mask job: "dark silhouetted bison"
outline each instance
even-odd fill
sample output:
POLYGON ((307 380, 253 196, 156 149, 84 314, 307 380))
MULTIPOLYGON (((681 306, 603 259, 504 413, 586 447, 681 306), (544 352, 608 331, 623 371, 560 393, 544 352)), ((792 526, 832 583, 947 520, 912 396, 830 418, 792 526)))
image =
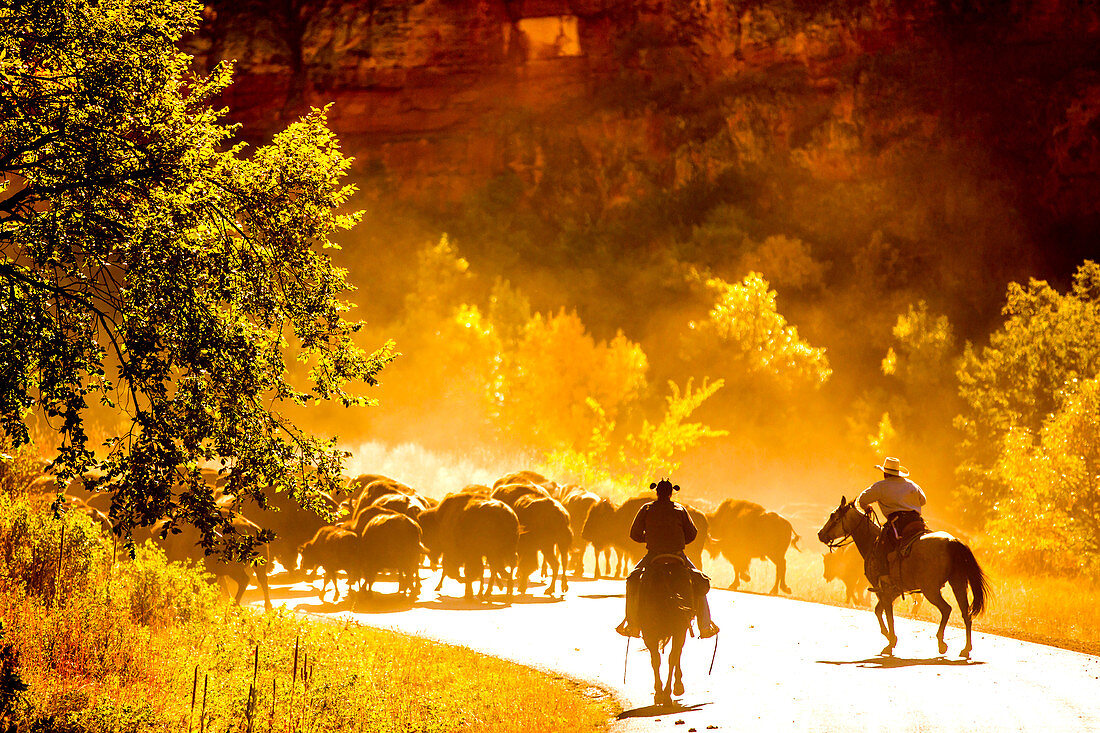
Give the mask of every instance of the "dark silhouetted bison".
POLYGON ((591 507, 585 520, 581 534, 582 539, 593 546, 595 559, 594 578, 601 579, 600 561, 601 555, 605 562, 605 570, 603 574, 609 577, 613 575, 611 564, 611 553, 615 546, 614 538, 616 529, 615 519, 616 507, 610 499, 602 498, 591 507))
MULTIPOLYGON (((149 528, 152 538, 162 546, 169 561, 180 562, 188 560, 201 561, 205 570, 217 580, 229 578, 239 586, 234 600, 239 605, 253 575, 264 596, 265 608, 271 609, 267 576, 271 561, 271 552, 266 543, 255 548, 264 562, 251 567, 242 562, 225 562, 219 555, 206 555, 201 545, 199 531, 189 524, 180 525, 178 533, 165 532, 168 520, 161 520, 149 528)), ((260 532, 260 527, 239 515, 232 518, 233 531, 238 534, 254 536, 260 532)))
POLYGON ((707 544, 709 536, 709 521, 704 513, 690 504, 683 504, 697 530, 697 537, 685 547, 685 553, 699 571, 703 569, 702 553, 707 544))
POLYGON ((785 557, 788 547, 794 546, 797 551, 798 536, 794 533, 791 523, 779 514, 765 510, 762 506, 749 501, 728 499, 723 501, 713 515, 708 516, 710 539, 708 548, 712 555, 720 554, 730 562, 736 572, 731 588, 737 589, 742 581, 748 582, 751 559, 770 559, 776 567, 776 579, 770 593, 774 595, 781 589, 785 593, 791 592, 785 583, 786 562, 785 557))
POLYGON ((637 514, 641 507, 655 499, 651 494, 629 498, 617 507, 614 516, 614 528, 613 543, 619 558, 616 577, 620 577, 629 573, 633 565, 639 561, 646 551, 644 545, 633 541, 629 535, 630 529, 637 514))
MULTIPOLYGON (((412 519, 403 514, 387 511, 379 507, 382 511, 368 520, 360 533, 360 552, 359 557, 363 579, 368 593, 372 592, 372 586, 378 573, 384 570, 394 571, 399 576, 399 593, 407 594, 410 599, 418 598, 420 590, 419 567, 422 548, 422 535, 420 526, 412 519)), ((371 511, 369 506, 364 512, 371 511)))
POLYGON ((546 596, 556 592, 560 565, 561 573, 561 588, 564 593, 568 590, 567 573, 569 554, 572 543, 569 514, 561 503, 552 498, 530 494, 525 494, 517 497, 511 506, 520 521, 520 532, 518 549, 519 555, 517 578, 520 593, 525 594, 529 575, 539 566, 537 555, 541 552, 553 575, 551 582, 545 591, 546 596))
POLYGON ((323 583, 319 593, 319 598, 324 601, 330 579, 334 587, 333 602, 339 601, 340 596, 337 579, 337 573, 344 570, 348 579, 348 595, 350 595, 353 583, 362 576, 359 558, 360 552, 360 540, 355 531, 343 526, 324 526, 316 531, 313 537, 300 546, 301 568, 309 579, 320 567, 323 583))
POLYGON ((386 494, 375 500, 371 505, 386 508, 405 515, 414 520, 418 519, 419 515, 430 506, 420 495, 386 494))
POLYGON ((868 582, 865 575, 863 558, 856 547, 852 544, 823 555, 823 578, 827 583, 838 579, 844 584, 846 592, 846 601, 855 604, 861 604, 865 603, 866 589, 868 582))
MULTIPOLYGON (((455 548, 455 524, 458 516, 467 503, 476 499, 484 498, 472 493, 454 493, 448 495, 436 506, 421 512, 418 518, 422 531, 422 542, 427 550, 433 569, 447 553, 455 548)), ((449 575, 457 580, 461 580, 460 576, 449 573, 447 564, 444 563, 436 590, 441 590, 445 578, 449 575)))
MULTIPOLYGON (((264 507, 251 500, 241 501, 241 512, 248 520, 261 527, 275 532, 275 537, 270 544, 271 552, 287 572, 293 575, 299 568, 298 552, 301 545, 312 537, 320 528, 329 525, 329 520, 310 509, 302 508, 297 501, 287 493, 264 490, 264 507)), ((337 504, 328 494, 319 493, 321 506, 333 512, 337 511, 337 504)))
POLYGON ((522 496, 536 496, 546 498, 552 498, 546 489, 536 484, 526 483, 514 483, 512 484, 502 484, 493 488, 490 497, 496 500, 501 501, 513 506, 515 500, 522 496))
POLYGON ((444 572, 454 577, 461 577, 466 585, 466 598, 473 598, 473 580, 479 580, 479 598, 486 598, 494 585, 506 588, 508 596, 512 597, 520 530, 519 520, 511 507, 500 501, 473 496, 456 515, 451 539, 452 545, 444 554, 444 572), (488 581, 485 577, 485 566, 488 566, 488 581))
POLYGON ((572 555, 570 561, 570 567, 574 568, 574 574, 583 577, 584 573, 584 556, 588 542, 583 536, 583 530, 590 511, 600 500, 599 496, 578 486, 574 486, 562 496, 561 503, 569 514, 570 524, 574 542, 572 555))
POLYGON ((503 486, 514 484, 520 484, 539 487, 549 496, 553 496, 559 492, 559 487, 555 482, 534 471, 525 470, 506 475, 496 480, 492 487, 494 490, 503 486))

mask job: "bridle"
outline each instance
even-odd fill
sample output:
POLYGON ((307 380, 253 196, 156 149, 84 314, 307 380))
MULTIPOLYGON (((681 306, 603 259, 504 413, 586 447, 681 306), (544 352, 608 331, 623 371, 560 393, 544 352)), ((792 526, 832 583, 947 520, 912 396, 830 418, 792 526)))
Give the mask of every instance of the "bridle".
MULTIPOLYGON (((855 500, 843 505, 833 512, 829 519, 819 532, 819 535, 831 530, 837 521, 843 522, 852 510, 855 510, 855 500)), ((845 534, 837 538, 824 542, 830 551, 842 548, 853 543, 855 540, 853 533, 854 530, 846 527, 842 523, 841 528, 844 530, 845 534)), ((877 526, 879 526, 873 514, 867 514, 868 519, 877 526)), ((857 509, 857 514, 861 514, 857 509)))

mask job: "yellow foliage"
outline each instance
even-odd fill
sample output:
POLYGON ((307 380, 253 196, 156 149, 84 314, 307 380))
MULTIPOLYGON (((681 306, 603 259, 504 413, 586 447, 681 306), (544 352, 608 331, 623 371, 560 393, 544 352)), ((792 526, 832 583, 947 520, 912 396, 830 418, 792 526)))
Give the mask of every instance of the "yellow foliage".
POLYGON ((711 352, 717 354, 732 367, 731 374, 739 370, 769 375, 784 384, 807 383, 817 386, 828 380, 832 373, 824 348, 814 348, 801 339, 795 326, 789 325, 776 307, 776 293, 759 272, 750 272, 739 284, 732 284, 718 278, 709 278, 704 282, 717 297, 705 321, 689 323, 689 334, 683 341, 685 356, 692 357, 711 352))
POLYGON ((707 438, 726 436, 728 431, 713 429, 702 423, 686 422, 699 406, 723 387, 723 380, 705 381, 698 389, 693 388, 693 380, 689 379, 683 391, 673 382, 669 382, 670 395, 666 399, 665 413, 656 424, 646 419, 638 431, 623 436, 617 449, 613 447, 612 434, 616 426, 597 401, 591 398, 585 402, 595 417, 595 425, 587 443, 578 447, 567 445, 547 454, 546 463, 555 475, 565 475, 578 482, 590 486, 597 484, 619 488, 625 496, 625 489, 649 482, 655 477, 671 475, 679 469, 681 455, 707 438))
POLYGON ((1060 409, 1051 415, 1037 436, 1026 428, 1009 430, 993 472, 1006 488, 987 526, 991 538, 1016 559, 1030 562, 1035 569, 1056 568, 1065 571, 1083 570, 1100 560, 1100 375, 1091 379, 1067 383, 1067 396, 1060 409))
POLYGON ((569 444, 583 438, 591 430, 592 420, 588 399, 595 400, 613 420, 625 406, 639 399, 645 390, 648 362, 640 346, 619 333, 609 342, 596 342, 575 313, 563 311, 553 316, 535 315, 528 323, 515 352, 513 369, 502 376, 502 392, 504 399, 500 405, 501 416, 507 424, 527 431, 543 445, 569 444))

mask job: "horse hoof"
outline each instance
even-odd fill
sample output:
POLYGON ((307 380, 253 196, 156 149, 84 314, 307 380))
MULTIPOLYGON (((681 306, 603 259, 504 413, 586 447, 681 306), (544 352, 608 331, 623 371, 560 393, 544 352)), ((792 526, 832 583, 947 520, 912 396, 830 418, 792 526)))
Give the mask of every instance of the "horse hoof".
POLYGON ((678 696, 682 696, 685 691, 682 681, 676 681, 673 690, 674 695, 678 696))
POLYGON ((959 654, 960 658, 970 659, 971 648, 965 648, 959 654))
POLYGON ((938 643, 939 653, 944 655, 948 649, 948 645, 944 641, 940 640, 938 643))
POLYGON ((880 655, 885 656, 893 656, 893 645, 888 645, 881 650, 880 655))

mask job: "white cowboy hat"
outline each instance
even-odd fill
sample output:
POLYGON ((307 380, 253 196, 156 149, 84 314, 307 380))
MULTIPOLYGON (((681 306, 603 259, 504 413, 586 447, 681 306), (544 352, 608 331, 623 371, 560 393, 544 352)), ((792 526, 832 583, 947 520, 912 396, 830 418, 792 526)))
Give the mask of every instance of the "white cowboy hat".
POLYGON ((897 476, 904 477, 908 476, 909 472, 905 467, 901 466, 898 458, 894 457, 886 457, 882 465, 876 465, 875 467, 881 470, 885 473, 897 476))

